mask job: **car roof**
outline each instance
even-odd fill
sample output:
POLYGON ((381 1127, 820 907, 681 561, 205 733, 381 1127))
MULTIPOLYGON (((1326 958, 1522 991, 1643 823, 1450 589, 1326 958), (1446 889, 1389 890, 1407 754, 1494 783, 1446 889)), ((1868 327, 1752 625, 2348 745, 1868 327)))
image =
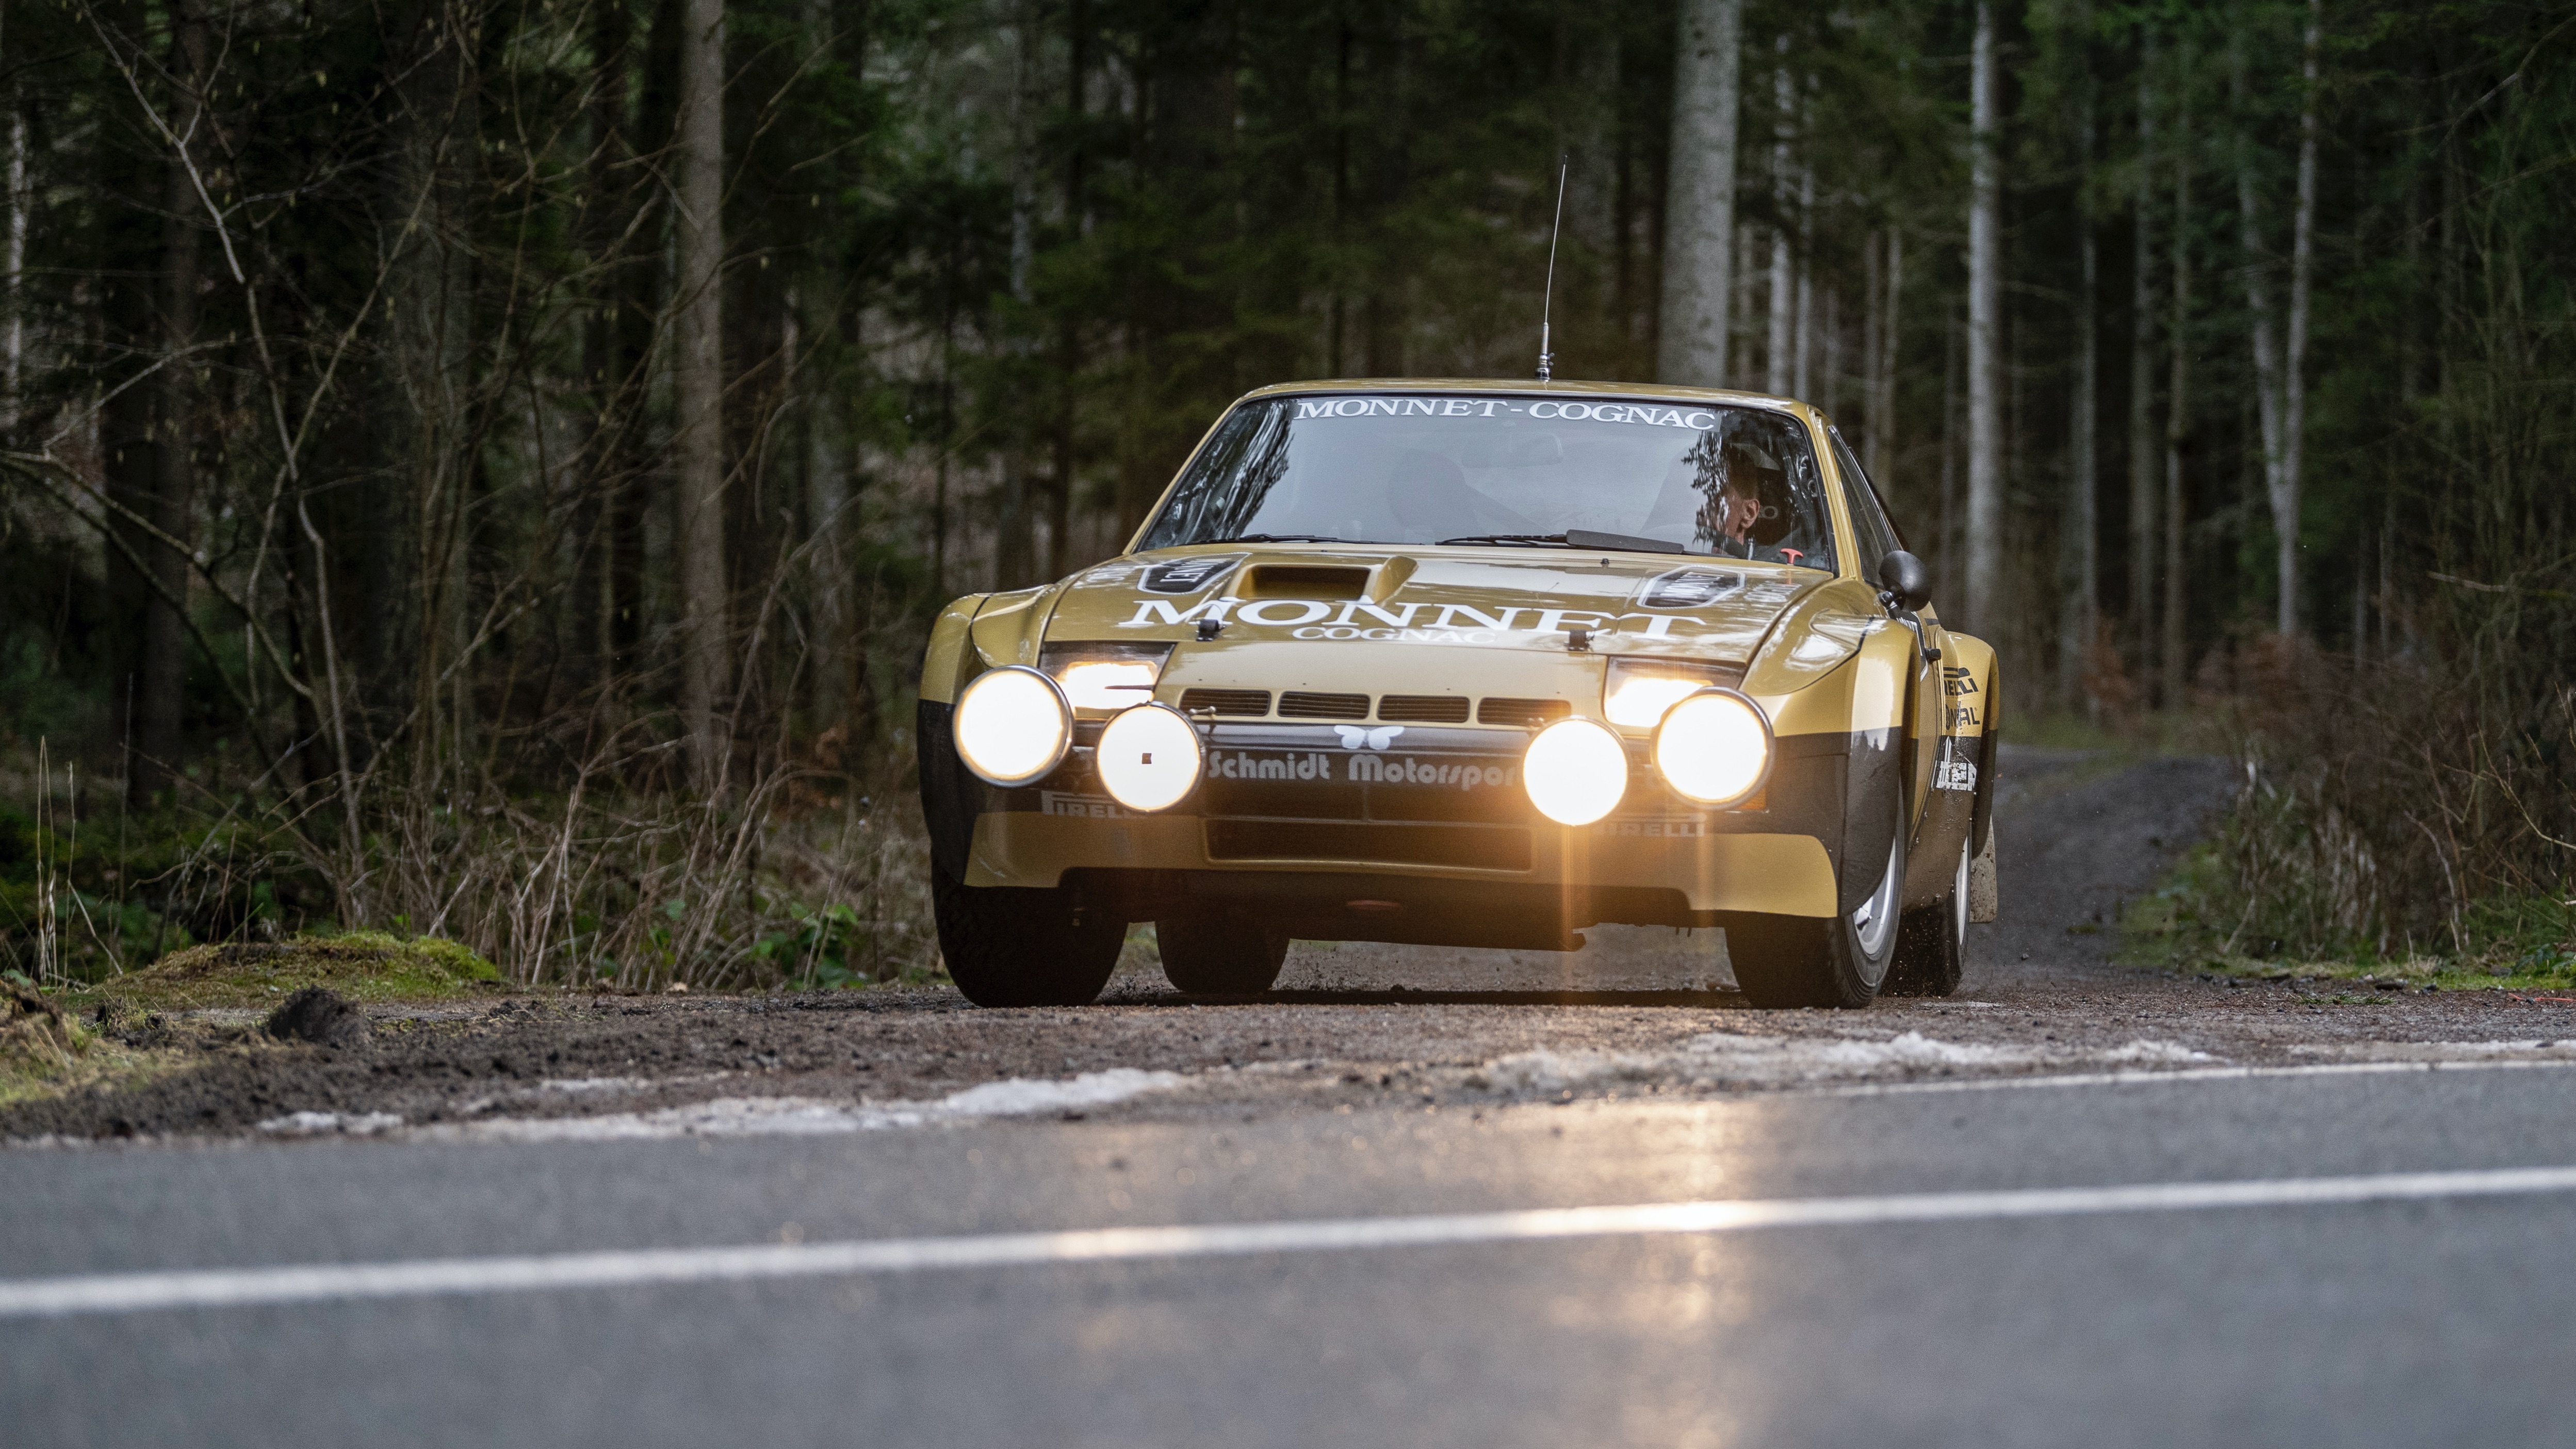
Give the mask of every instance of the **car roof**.
POLYGON ((1763 393, 1659 384, 1588 381, 1553 381, 1544 383, 1529 379, 1421 378, 1369 378, 1313 380, 1273 384, 1246 393, 1241 401, 1273 396, 1320 392, 1473 392, 1535 396, 1584 395, 1664 399, 1681 402, 1718 403, 1795 412, 1808 406, 1795 399, 1763 393))

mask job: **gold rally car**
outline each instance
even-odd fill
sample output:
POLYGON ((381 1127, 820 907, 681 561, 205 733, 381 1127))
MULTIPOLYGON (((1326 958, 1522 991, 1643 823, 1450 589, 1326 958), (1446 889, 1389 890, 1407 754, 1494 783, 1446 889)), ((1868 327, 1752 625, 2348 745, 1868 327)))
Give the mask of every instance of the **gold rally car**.
POLYGON ((1948 994, 1958 984, 1965 924, 1992 918, 1997 666, 1991 647, 1939 625, 1923 565, 1902 544, 1854 454, 1823 414, 1785 399, 1669 386, 1416 380, 1290 384, 1252 392, 1219 418, 1123 555, 1044 588, 961 597, 937 618, 922 670, 918 744, 938 932, 949 972, 983 1006, 1084 1003, 1104 987, 1130 921, 1156 921, 1165 973, 1184 992, 1239 995, 1269 988, 1292 938, 1576 951, 1597 922, 1722 928, 1739 987, 1756 1005, 1863 1007, 1881 992, 1948 994))

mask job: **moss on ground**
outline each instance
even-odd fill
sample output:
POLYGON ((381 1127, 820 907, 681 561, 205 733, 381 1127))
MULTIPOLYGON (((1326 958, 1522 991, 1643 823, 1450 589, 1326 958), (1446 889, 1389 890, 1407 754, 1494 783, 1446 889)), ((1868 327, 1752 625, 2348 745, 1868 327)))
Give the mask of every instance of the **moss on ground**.
POLYGON ((66 993, 65 1004, 89 1007, 110 999, 137 1010, 178 1011, 217 1007, 267 1008, 304 986, 323 985, 354 1001, 409 1001, 449 998, 490 990, 503 984, 499 969, 460 944, 439 938, 401 939, 385 933, 354 933, 273 943, 228 943, 193 947, 174 952, 149 967, 66 993))

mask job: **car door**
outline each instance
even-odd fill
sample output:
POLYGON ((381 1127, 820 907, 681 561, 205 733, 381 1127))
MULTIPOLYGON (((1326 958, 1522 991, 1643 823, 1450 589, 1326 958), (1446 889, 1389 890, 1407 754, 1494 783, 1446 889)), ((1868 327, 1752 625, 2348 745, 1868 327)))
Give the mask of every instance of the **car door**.
MULTIPOLYGON (((1931 606, 1918 611, 1923 648, 1916 650, 1906 714, 1909 737, 1905 751, 1909 833, 1919 825, 1925 807, 1943 731, 1944 701, 1939 662, 1945 637, 1931 606)), ((1827 429, 1862 559, 1863 574, 1875 580, 1881 559, 1904 545, 1852 449, 1834 427, 1827 429)))

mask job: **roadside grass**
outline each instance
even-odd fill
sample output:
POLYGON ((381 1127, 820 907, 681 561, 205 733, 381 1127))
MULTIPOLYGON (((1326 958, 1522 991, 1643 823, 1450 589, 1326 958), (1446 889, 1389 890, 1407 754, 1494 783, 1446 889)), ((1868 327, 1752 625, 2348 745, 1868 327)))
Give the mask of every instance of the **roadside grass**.
POLYGON ((2147 758, 2225 753, 2230 745, 2223 727, 2223 710, 2141 712, 2095 719, 2082 713, 2055 708, 2024 710, 2008 707, 2002 728, 2005 742, 2042 748, 2095 751, 2126 764, 2147 758))
POLYGON ((2335 955, 2283 952, 2279 941, 2257 942, 2249 928, 2259 917, 2258 903, 2245 896, 2222 841, 2203 841, 2188 849, 2164 882, 2146 896, 2124 903, 2115 926, 2121 938, 2116 958, 2131 965, 2190 973, 2213 979, 2257 980, 2341 991, 2327 1001, 2351 1004, 2406 990, 2499 991, 2576 998, 2576 903, 2546 897, 2498 896, 2473 901, 2462 911, 2444 951, 2409 939, 2382 951, 2377 941, 2355 940, 2335 955))

